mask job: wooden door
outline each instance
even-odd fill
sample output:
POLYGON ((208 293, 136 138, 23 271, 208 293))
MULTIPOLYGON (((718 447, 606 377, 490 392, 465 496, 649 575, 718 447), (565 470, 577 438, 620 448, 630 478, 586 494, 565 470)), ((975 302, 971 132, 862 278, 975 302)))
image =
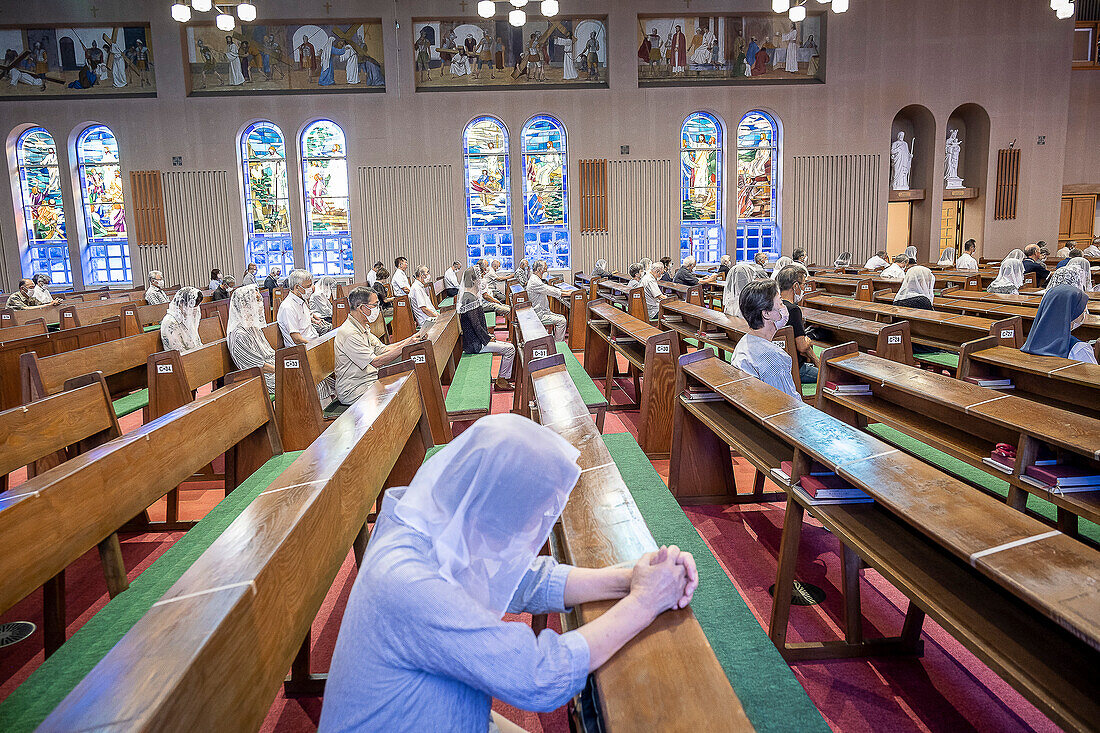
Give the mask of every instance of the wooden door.
POLYGON ((1071 218, 1073 199, 1072 197, 1063 197, 1061 201, 1061 206, 1059 230, 1059 240, 1067 240, 1070 238, 1071 218))
POLYGON ((1073 197, 1070 221, 1070 230, 1069 235, 1071 239, 1079 241, 1092 239, 1095 216, 1095 196, 1089 196, 1077 196, 1073 197))

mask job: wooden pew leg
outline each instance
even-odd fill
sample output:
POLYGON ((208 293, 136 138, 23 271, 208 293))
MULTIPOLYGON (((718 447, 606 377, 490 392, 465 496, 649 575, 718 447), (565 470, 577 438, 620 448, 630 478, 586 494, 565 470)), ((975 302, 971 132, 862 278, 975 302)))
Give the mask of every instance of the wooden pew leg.
POLYGON ((171 489, 167 495, 166 517, 165 521, 169 524, 177 523, 179 519, 179 487, 171 489))
POLYGON ((785 657, 787 627, 788 627, 795 568, 797 562, 801 531, 805 512, 804 507, 792 497, 787 503, 781 540, 773 602, 769 626, 769 635, 775 645, 785 657))
POLYGON ((918 656, 923 654, 923 642, 921 636, 924 619, 926 614, 914 602, 910 601, 907 610, 900 639, 903 646, 908 648, 910 653, 918 656))
POLYGON ((1024 511, 1026 506, 1027 494, 1024 490, 1017 486, 1010 484, 1006 501, 1009 506, 1018 511, 1024 511))
POLYGON ((113 598, 129 587, 128 580, 117 533, 113 533, 98 544, 98 549, 105 576, 107 586, 110 598, 113 598))
POLYGON ((1066 535, 1072 537, 1077 537, 1079 528, 1078 516, 1063 507, 1057 507, 1057 528, 1066 535))
POLYGON ((66 635, 65 610, 65 572, 61 571, 43 585, 44 654, 46 659, 64 643, 66 635))
POLYGON ((863 642, 859 570, 861 566, 861 561, 857 554, 846 545, 841 544, 841 572, 844 601, 845 641, 849 644, 859 644, 863 642))
POLYGON ((353 544, 353 549, 357 570, 361 567, 363 558, 366 550, 370 535, 370 531, 367 523, 364 523, 357 534, 353 544))
POLYGON ((305 638, 292 664, 290 677, 284 681, 284 693, 286 697, 295 697, 318 696, 323 695, 327 674, 314 674, 310 672, 311 628, 305 638))
POLYGON ((777 501, 783 501, 787 499, 786 491, 764 492, 763 489, 766 476, 760 469, 756 469, 753 482, 753 486, 751 494, 735 494, 729 501, 729 503, 757 503, 777 501))

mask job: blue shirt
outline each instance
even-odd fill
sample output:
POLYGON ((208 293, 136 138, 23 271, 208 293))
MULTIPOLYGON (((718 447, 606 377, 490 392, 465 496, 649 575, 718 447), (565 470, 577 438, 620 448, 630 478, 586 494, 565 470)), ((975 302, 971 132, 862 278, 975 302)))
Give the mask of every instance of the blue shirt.
MULTIPOLYGON (((365 557, 345 611, 326 686, 319 731, 488 731, 492 697, 524 710, 551 711, 563 705, 583 688, 588 674, 589 648, 583 636, 576 631, 559 634, 546 629, 537 638, 527 624, 500 620, 453 583, 440 577, 428 538, 401 522, 392 512, 404 489, 388 490, 365 557)), ((571 567, 542 556, 535 559, 512 598, 509 612, 564 612, 564 583, 571 567)))

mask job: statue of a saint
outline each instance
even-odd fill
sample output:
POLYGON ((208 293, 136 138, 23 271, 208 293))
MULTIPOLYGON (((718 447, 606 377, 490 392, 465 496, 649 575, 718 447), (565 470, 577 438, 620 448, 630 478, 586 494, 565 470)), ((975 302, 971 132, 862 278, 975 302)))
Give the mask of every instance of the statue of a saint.
MULTIPOLYGON (((910 174, 913 155, 913 150, 904 140, 905 132, 899 132, 896 139, 891 146, 892 190, 908 190, 910 186, 910 174)), ((915 137, 912 144, 915 148, 915 137)))
POLYGON ((961 141, 957 138, 958 133, 958 129, 952 129, 946 142, 945 155, 945 170, 944 174, 945 182, 945 188, 950 189, 955 189, 964 188, 963 180, 959 177, 958 172, 959 159, 961 151, 961 141))

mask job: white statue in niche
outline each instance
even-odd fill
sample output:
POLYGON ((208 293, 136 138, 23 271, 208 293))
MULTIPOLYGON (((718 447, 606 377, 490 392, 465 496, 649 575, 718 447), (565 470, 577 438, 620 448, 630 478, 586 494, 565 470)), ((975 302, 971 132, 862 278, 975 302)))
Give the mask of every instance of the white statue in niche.
POLYGON ((915 148, 915 137, 911 148, 904 140, 905 132, 899 132, 896 140, 891 144, 892 190, 908 190, 910 186, 910 174, 913 155, 913 148, 915 148))
POLYGON ((957 138, 958 133, 958 129, 952 129, 946 142, 945 157, 945 189, 957 189, 964 188, 963 180, 959 177, 958 172, 959 159, 961 151, 961 141, 957 138))

